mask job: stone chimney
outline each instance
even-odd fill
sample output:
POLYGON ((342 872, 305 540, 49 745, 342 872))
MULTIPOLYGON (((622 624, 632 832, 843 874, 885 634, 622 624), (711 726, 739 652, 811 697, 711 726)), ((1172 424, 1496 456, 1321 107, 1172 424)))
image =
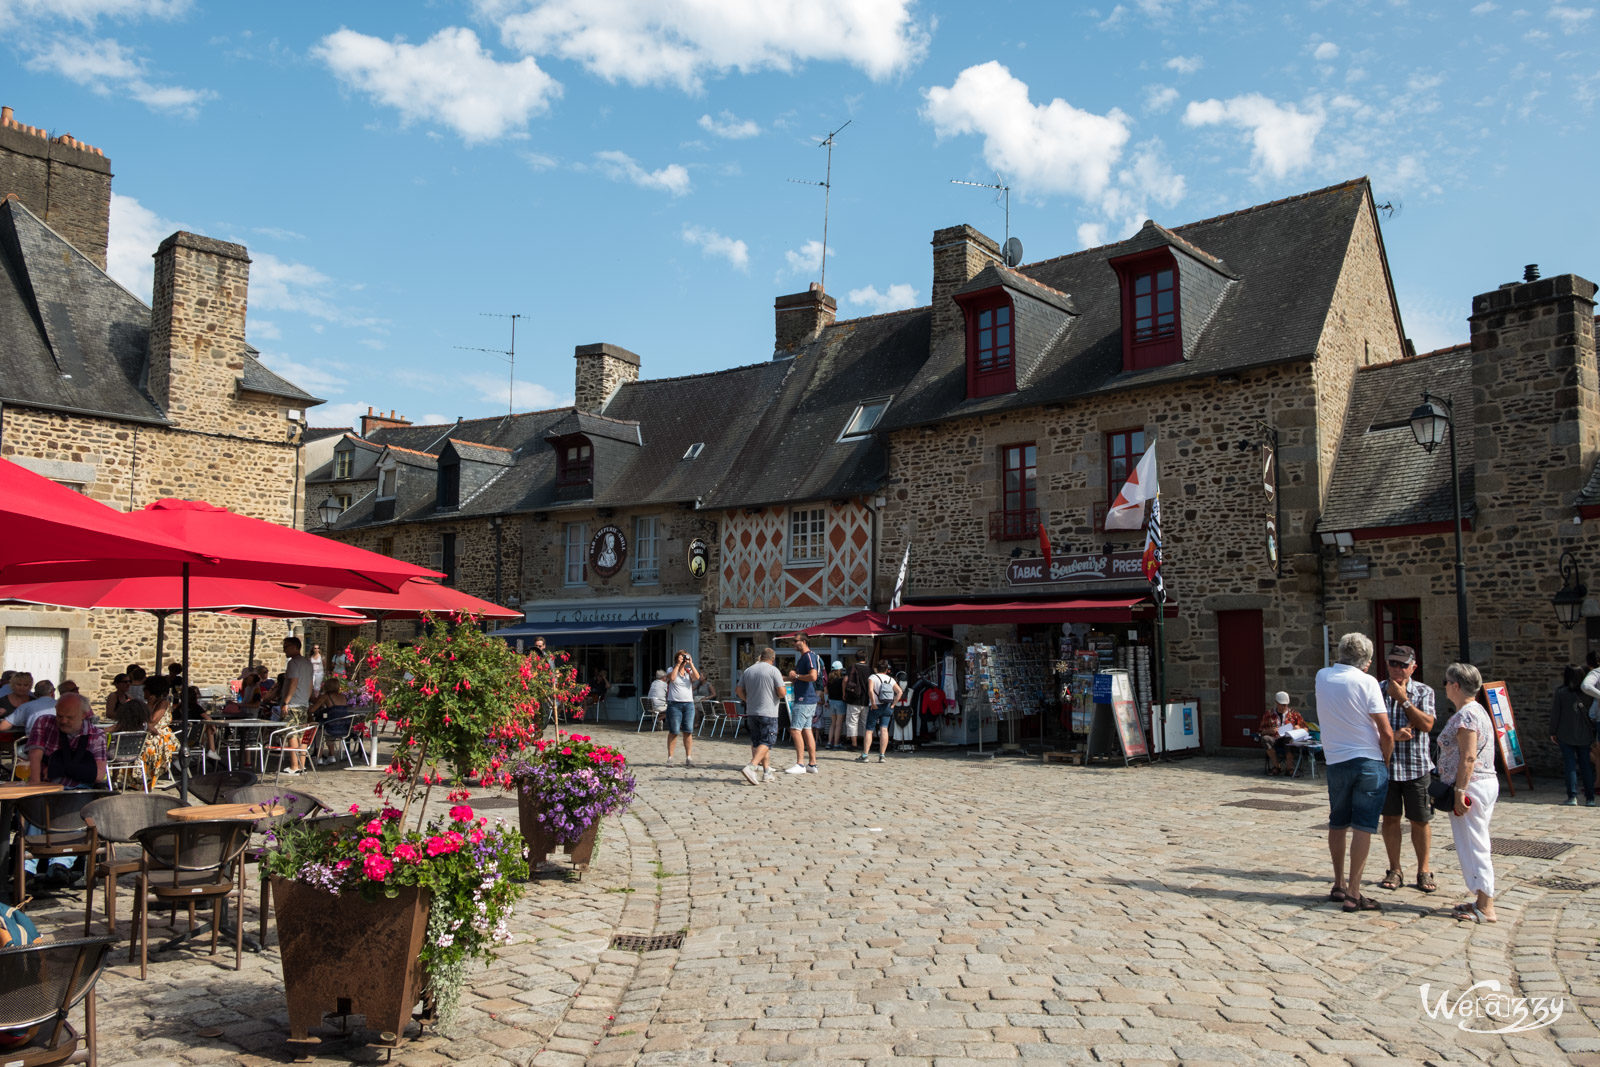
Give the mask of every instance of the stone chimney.
POLYGON ((811 283, 807 292, 778 297, 775 301, 775 342, 774 359, 792 355, 795 348, 816 338, 823 329, 834 322, 837 309, 836 299, 826 294, 820 283, 811 283))
POLYGON ((398 416, 393 409, 386 415, 381 412, 374 412, 373 408, 369 405, 367 413, 361 417, 360 436, 365 438, 373 431, 386 428, 404 427, 412 425, 411 421, 403 417, 398 416))
POLYGON ((0 107, 0 196, 14 193, 24 205, 103 270, 106 266, 111 178, 110 163, 101 151, 66 134, 51 138, 47 130, 16 122, 11 107, 0 107))
POLYGON ((149 391, 168 417, 184 429, 232 433, 238 429, 234 413, 237 384, 244 367, 247 297, 250 260, 244 246, 181 231, 164 240, 154 256, 154 280, 149 339, 149 391))
POLYGON ((964 224, 935 231, 932 240, 933 251, 932 312, 930 348, 936 348, 949 337, 964 337, 964 319, 962 311, 952 298, 955 292, 969 282, 991 263, 1003 264, 999 247, 992 239, 970 226, 964 224))
POLYGON ((576 347, 575 405, 578 410, 594 413, 601 413, 617 389, 623 384, 639 380, 640 356, 610 343, 595 343, 576 347))

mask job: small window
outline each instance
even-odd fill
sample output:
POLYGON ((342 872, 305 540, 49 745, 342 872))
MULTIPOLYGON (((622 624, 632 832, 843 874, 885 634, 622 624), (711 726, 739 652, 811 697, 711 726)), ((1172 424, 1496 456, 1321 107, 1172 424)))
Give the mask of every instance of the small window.
POLYGON ((634 552, 631 578, 634 584, 657 584, 659 580, 659 552, 657 519, 652 516, 635 518, 634 552))
POLYGON ((991 515, 990 528, 991 541, 1020 540, 1036 536, 1040 519, 1037 507, 1037 452, 1035 443, 1020 443, 1001 447, 1001 508, 991 515))
POLYGON ((457 533, 442 533, 441 538, 441 565, 440 569, 445 575, 443 584, 454 587, 457 579, 457 533))
POLYGON ((379 538, 378 547, 379 554, 390 557, 394 557, 394 538, 390 536, 379 538))
POLYGON ((881 397, 867 400, 858 405, 838 440, 843 440, 867 435, 875 428, 888 407, 891 397, 881 397))
POLYGON ((1125 372, 1179 363, 1183 359, 1180 274, 1172 250, 1166 246, 1130 255, 1111 261, 1118 274, 1121 292, 1123 365, 1125 372))
POLYGON ((394 499, 397 491, 397 467, 392 463, 379 471, 377 494, 377 499, 394 499))
POLYGON ((790 514, 789 535, 787 562, 791 564, 821 564, 825 561, 826 511, 823 507, 806 509, 793 509, 790 514))
POLYGON ((582 523, 572 523, 565 526, 564 535, 564 584, 568 586, 580 586, 586 583, 587 525, 582 523))
POLYGON ((1107 500, 1113 502, 1145 452, 1145 435, 1142 429, 1111 432, 1106 435, 1107 479, 1107 500))
POLYGON ((969 397, 981 397, 1013 392, 1016 387, 1014 359, 1014 309, 1010 300, 1000 289, 990 293, 973 297, 962 304, 966 320, 966 343, 969 397))
POLYGON ((441 461, 437 469, 437 492, 436 507, 440 509, 454 509, 460 506, 460 462, 445 462, 441 461))
POLYGON ((698 458, 702 453, 705 446, 704 442, 696 442, 687 449, 683 457, 684 460, 692 460, 698 458))
POLYGON ((558 486, 574 486, 591 484, 593 480, 593 455, 592 446, 587 440, 580 438, 572 438, 558 445, 558 486))
POLYGON ((347 479, 352 476, 353 466, 353 449, 345 449, 335 453, 334 470, 333 475, 334 479, 347 479))
POLYGON ((1175 273, 1170 267, 1156 271, 1135 275, 1132 284, 1134 299, 1133 311, 1134 339, 1136 343, 1143 343, 1171 336, 1175 332, 1176 310, 1174 282, 1175 273))
POLYGON ((352 494, 348 493, 335 493, 334 497, 339 506, 341 513, 348 511, 352 505, 353 501, 352 494))

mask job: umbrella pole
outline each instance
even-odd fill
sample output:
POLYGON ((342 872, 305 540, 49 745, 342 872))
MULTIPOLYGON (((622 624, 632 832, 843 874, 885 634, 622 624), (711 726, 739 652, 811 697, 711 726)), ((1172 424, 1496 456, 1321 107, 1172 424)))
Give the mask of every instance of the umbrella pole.
POLYGON ((156 639, 154 668, 158 671, 162 670, 162 664, 164 644, 164 626, 166 613, 157 611, 156 616, 158 623, 156 639))
POLYGON ((182 620, 181 629, 182 691, 177 702, 179 729, 179 771, 178 794, 182 804, 188 804, 189 763, 188 736, 188 704, 187 693, 190 681, 190 564, 186 562, 182 564, 182 620))
POLYGON ((246 668, 252 668, 255 663, 258 620, 252 618, 250 626, 249 650, 246 668))

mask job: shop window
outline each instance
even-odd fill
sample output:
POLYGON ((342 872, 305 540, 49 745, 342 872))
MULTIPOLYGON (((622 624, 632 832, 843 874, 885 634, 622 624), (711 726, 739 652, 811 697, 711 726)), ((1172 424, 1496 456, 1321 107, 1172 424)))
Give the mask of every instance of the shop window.
POLYGON ((582 586, 586 581, 587 525, 582 523, 569 523, 564 528, 564 584, 568 586, 582 586))
POLYGON ((1119 275, 1121 291, 1124 370, 1135 370, 1178 362, 1182 357, 1178 272, 1171 251, 1165 247, 1128 257, 1113 264, 1119 275))
POLYGON ((353 464, 353 449, 344 449, 335 453, 335 457, 333 477, 337 479, 347 479, 352 476, 353 464))
POLYGON ((1145 452, 1145 432, 1141 429, 1109 432, 1105 436, 1105 449, 1107 468, 1107 501, 1113 502, 1145 452))
POLYGON ((557 445, 558 458, 557 487, 571 487, 591 484, 593 478, 593 454, 592 445, 582 437, 569 439, 557 445))
POLYGON ((453 587, 457 584, 457 533, 441 533, 441 564, 439 568, 444 574, 443 584, 453 587))
POLYGON ((635 518, 633 569, 632 580, 634 584, 657 584, 659 580, 658 532, 656 516, 635 518))
POLYGON ((810 565, 823 563, 825 559, 826 513, 824 508, 792 509, 790 515, 788 552, 786 559, 788 564, 810 565))
POLYGON ((967 394, 970 398, 1015 392, 1013 305, 1002 290, 974 296, 963 304, 966 322, 967 394))
POLYGON ((1033 442, 1003 446, 1000 451, 1001 467, 1001 508, 990 515, 990 539, 998 541, 1019 540, 1035 537, 1040 519, 1037 507, 1036 486, 1037 479, 1036 460, 1036 446, 1033 442))
POLYGON ((1374 602, 1374 632, 1377 638, 1372 669, 1380 680, 1387 680, 1386 658, 1389 648, 1396 644, 1408 645, 1416 650, 1418 666, 1412 677, 1424 681, 1421 630, 1420 599, 1397 599, 1374 602))

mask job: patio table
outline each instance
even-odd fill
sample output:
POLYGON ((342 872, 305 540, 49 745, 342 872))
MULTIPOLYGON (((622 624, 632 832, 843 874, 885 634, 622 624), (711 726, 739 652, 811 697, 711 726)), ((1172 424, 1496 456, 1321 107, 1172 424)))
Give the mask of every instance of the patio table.
POLYGON ((171 809, 166 813, 169 819, 182 821, 223 820, 253 822, 262 818, 284 814, 286 809, 281 805, 275 805, 269 808, 265 803, 221 803, 189 805, 171 809))
MULTIPOLYGON (((236 745, 240 750, 241 764, 248 765, 243 758, 245 745, 251 742, 258 741, 265 732, 281 727, 287 724, 271 719, 250 718, 248 719, 228 719, 214 720, 223 733, 221 742, 224 752, 226 764, 229 770, 233 770, 232 755, 233 750, 236 745)), ((261 770, 265 770, 264 753, 261 770)))

